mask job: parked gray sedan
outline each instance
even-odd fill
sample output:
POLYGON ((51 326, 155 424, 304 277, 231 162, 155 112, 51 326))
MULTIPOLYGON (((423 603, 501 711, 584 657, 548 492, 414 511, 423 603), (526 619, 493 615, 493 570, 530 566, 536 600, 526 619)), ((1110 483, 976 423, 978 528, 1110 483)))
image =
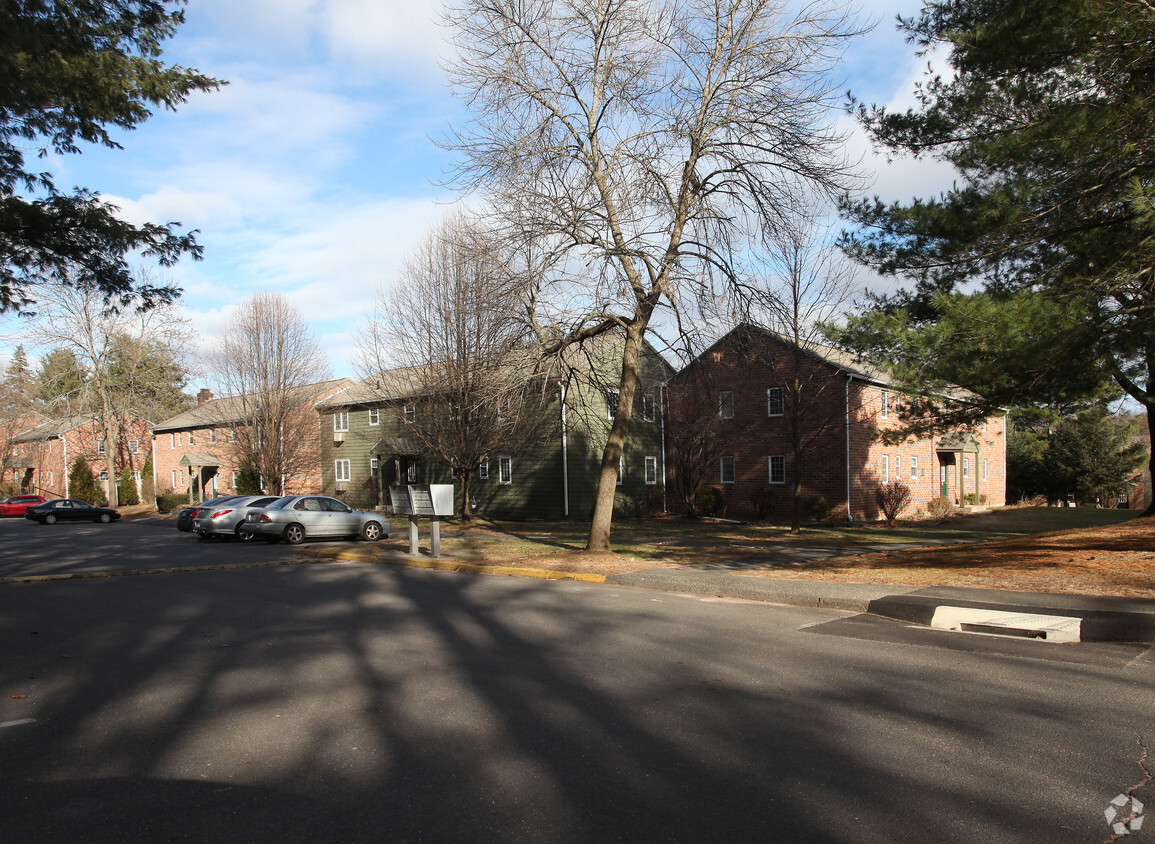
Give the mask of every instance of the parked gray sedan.
POLYGON ((381 514, 356 510, 335 498, 313 495, 302 495, 283 498, 262 509, 250 511, 239 527, 240 532, 260 537, 271 543, 284 540, 291 544, 298 544, 307 538, 360 537, 368 541, 376 541, 389 535, 390 524, 381 514))
POLYGON ((251 509, 263 508, 279 500, 280 496, 272 495, 249 495, 233 497, 213 507, 200 507, 194 515, 192 527, 195 532, 204 538, 236 538, 247 541, 255 537, 253 533, 242 533, 239 528, 251 509))

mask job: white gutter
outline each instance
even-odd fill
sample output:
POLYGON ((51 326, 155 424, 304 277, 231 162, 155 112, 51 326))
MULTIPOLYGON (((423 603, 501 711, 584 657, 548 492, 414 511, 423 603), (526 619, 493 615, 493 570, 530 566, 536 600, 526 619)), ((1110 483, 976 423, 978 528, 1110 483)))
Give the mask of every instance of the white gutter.
POLYGON ((846 481, 847 513, 848 523, 853 523, 853 519, 851 503, 851 456, 850 433, 850 420, 849 387, 853 377, 852 373, 846 372, 845 398, 846 464, 846 481))
POLYGON ((563 488, 563 506, 564 518, 568 519, 570 515, 568 463, 567 421, 566 412, 566 386, 563 381, 560 385, 561 429, 563 488))
POLYGON ((65 499, 70 498, 70 490, 69 485, 70 479, 70 475, 68 463, 68 458, 67 439, 62 434, 60 438, 62 443, 63 451, 64 476, 65 484, 65 499))

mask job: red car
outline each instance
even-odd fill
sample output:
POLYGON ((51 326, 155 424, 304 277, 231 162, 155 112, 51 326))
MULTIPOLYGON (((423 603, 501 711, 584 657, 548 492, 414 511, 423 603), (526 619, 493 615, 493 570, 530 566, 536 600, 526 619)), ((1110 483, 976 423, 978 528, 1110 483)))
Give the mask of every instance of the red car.
POLYGON ((28 508, 45 502, 46 499, 38 495, 16 495, 8 498, 0 502, 0 516, 6 517, 11 516, 24 516, 28 508))

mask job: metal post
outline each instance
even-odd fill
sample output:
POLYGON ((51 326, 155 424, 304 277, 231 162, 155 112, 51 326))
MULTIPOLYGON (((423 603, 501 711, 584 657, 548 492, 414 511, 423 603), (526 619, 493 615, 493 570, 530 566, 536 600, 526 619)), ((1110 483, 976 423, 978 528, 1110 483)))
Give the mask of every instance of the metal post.
POLYGON ((416 516, 409 515, 409 526, 408 530, 409 536, 409 554, 415 556, 419 555, 418 540, 418 525, 416 516))
POLYGON ((438 516, 433 516, 430 523, 431 543, 431 556, 437 558, 441 556, 440 549, 440 520, 438 516))

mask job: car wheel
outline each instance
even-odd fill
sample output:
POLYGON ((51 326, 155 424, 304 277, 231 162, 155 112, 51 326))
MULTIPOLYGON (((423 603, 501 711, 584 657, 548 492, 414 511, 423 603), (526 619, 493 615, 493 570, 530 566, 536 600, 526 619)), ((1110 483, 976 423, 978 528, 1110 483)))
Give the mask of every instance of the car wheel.
POLYGON ((49 525, 57 523, 57 518, 54 514, 49 514, 43 519, 44 523, 49 525))
POLYGON ((99 521, 102 523, 107 523, 111 522, 111 518, 110 514, 102 513, 99 517, 99 521))
POLYGON ((305 530, 300 524, 291 524, 284 530, 284 539, 290 544, 299 544, 305 539, 305 530))
POLYGON ((382 531, 380 524, 376 522, 369 522, 364 525, 362 532, 362 538, 367 541, 374 542, 378 541, 381 537, 382 531))
POLYGON ((239 524, 235 532, 236 540, 243 542, 247 542, 251 541, 255 538, 255 534, 241 531, 239 524))

